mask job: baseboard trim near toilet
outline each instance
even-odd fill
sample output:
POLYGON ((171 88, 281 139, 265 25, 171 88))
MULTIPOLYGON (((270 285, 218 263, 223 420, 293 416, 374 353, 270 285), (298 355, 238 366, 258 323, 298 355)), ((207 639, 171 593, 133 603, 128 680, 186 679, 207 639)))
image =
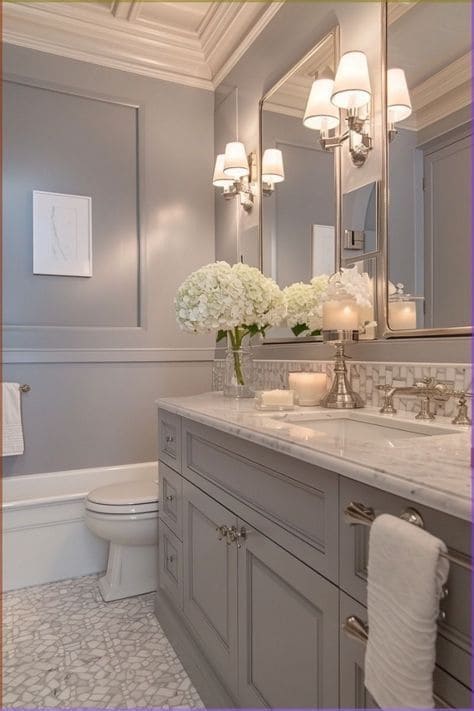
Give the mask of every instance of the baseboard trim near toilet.
POLYGON ((84 500, 89 491, 99 486, 134 480, 157 480, 158 462, 141 463, 11 477, 3 480, 2 516, 3 520, 3 590, 6 591, 104 572, 107 566, 108 543, 94 536, 87 528, 84 521, 84 500))
POLYGON ((161 626, 197 691, 206 708, 223 709, 229 709, 236 708, 237 704, 226 691, 208 661, 187 630, 183 621, 176 613, 161 589, 156 595, 155 604, 155 613, 161 626))

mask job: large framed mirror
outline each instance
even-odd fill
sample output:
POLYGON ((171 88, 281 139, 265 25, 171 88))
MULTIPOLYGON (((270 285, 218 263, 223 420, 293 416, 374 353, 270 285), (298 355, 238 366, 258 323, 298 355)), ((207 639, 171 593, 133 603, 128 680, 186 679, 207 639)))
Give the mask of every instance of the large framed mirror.
MULTIPOLYGON (((319 133, 303 124, 306 104, 315 76, 329 68, 334 73, 339 56, 339 32, 336 26, 280 80, 260 101, 260 164, 268 171, 269 158, 274 180, 266 181, 267 171, 261 179, 260 224, 260 266, 264 274, 273 278, 283 288, 295 283, 307 283, 320 275, 333 273, 340 266, 340 182, 339 151, 324 151, 319 142, 319 133)), ((289 327, 269 331, 266 341, 320 340, 319 336, 301 335, 296 339, 289 327)))
POLYGON ((388 2, 386 14, 387 58, 386 90, 387 132, 387 245, 385 305, 386 337, 471 334, 471 237, 472 231, 471 186, 472 101, 471 84, 471 7, 469 2, 418 2, 407 3, 388 2))

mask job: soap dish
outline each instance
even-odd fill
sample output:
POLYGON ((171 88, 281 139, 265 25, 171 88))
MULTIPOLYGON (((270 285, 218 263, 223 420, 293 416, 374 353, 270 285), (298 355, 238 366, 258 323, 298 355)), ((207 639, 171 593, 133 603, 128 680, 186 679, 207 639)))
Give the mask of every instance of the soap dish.
POLYGON ((295 409, 294 396, 294 392, 290 390, 271 390, 269 391, 257 391, 255 395, 255 408, 260 411, 279 412, 291 411, 295 409), (280 398, 281 402, 277 402, 280 398))

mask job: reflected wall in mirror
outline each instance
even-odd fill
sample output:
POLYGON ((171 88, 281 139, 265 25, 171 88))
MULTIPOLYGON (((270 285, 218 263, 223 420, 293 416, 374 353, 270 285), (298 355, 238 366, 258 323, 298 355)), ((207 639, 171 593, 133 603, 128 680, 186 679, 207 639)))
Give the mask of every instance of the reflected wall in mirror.
POLYGON ((378 248, 377 229, 377 183, 373 182, 343 194, 342 202, 342 257, 343 263, 347 260, 351 260, 364 254, 376 252, 378 248))
POLYGON ((387 115, 389 132, 388 165, 388 323, 391 330, 436 329, 442 330, 470 326, 471 214, 471 37, 470 2, 429 2, 388 3, 388 30, 387 115))
MULTIPOLYGON (((315 76, 325 71, 334 72, 337 59, 337 32, 335 28, 289 72, 263 99, 260 106, 262 171, 261 230, 261 251, 262 271, 274 279, 282 289, 297 282, 309 283, 314 276, 334 273, 336 266, 335 216, 336 212, 335 171, 335 154, 323 150, 319 142, 319 132, 306 127, 303 123, 306 105, 315 76)), ((272 329, 269 338, 292 338, 292 333, 288 328, 272 329)))

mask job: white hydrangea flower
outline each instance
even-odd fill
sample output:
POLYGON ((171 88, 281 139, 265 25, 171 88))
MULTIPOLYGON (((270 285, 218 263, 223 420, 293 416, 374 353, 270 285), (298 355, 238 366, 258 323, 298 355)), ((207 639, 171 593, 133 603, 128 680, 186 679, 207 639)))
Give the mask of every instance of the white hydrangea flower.
POLYGON ((292 329, 296 328, 299 332, 320 330, 322 326, 322 307, 328 282, 328 275, 322 275, 312 279, 311 283, 297 282, 285 288, 283 292, 286 300, 287 308, 287 325, 292 329))
POLYGON ((177 321, 182 329, 196 333, 200 333, 212 330, 230 331, 243 326, 256 328, 262 331, 268 327, 279 325, 286 315, 286 305, 282 292, 274 281, 266 277, 257 269, 244 264, 237 264, 231 267, 227 262, 216 262, 200 268, 189 276, 179 288, 175 301, 177 321))
POLYGON ((343 268, 330 279, 326 292, 326 300, 353 299, 359 307, 359 315, 360 319, 359 328, 363 333, 365 327, 370 326, 375 326, 378 324, 374 320, 374 296, 373 281, 366 272, 360 272, 355 264, 352 268, 343 268))

